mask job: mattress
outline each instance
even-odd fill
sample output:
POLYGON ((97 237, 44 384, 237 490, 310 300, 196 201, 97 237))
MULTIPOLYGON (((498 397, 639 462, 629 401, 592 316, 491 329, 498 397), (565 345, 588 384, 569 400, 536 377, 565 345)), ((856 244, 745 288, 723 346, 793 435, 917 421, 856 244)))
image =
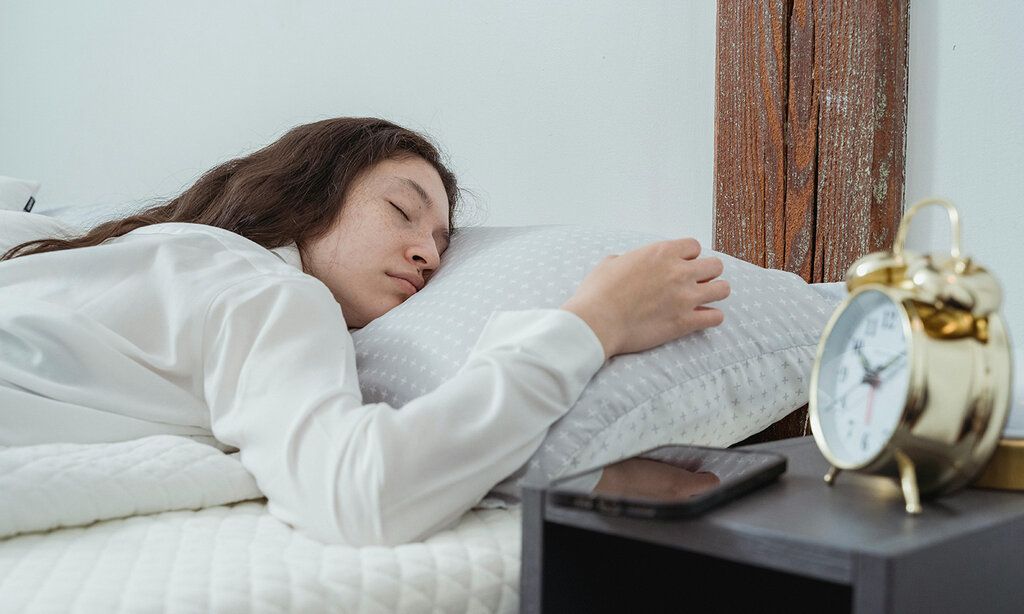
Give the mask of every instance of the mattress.
POLYGON ((519 608, 520 508, 469 510, 455 526, 422 542, 392 547, 353 547, 318 543, 272 517, 238 460, 208 446, 182 438, 165 436, 115 444, 61 444, 0 449, 0 539, 0 610, 23 612, 515 612, 519 608))

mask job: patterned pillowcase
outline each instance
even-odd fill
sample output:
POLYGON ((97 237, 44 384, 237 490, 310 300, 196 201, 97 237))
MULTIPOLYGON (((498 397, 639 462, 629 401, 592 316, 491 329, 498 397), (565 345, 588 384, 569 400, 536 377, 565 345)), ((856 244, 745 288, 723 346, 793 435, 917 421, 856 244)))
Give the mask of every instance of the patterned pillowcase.
MULTIPOLYGON (((723 325, 695 333, 645 352, 612 357, 593 378, 571 410, 553 426, 526 466, 495 489, 496 493, 518 496, 517 480, 528 468, 532 477, 548 479, 613 462, 664 444, 732 445, 761 430, 807 402, 809 374, 817 343, 834 304, 795 274, 762 268, 706 249, 703 255, 716 255, 725 262, 723 277, 731 283, 732 296, 714 305, 726 313, 723 325)), ((493 311, 560 307, 587 274, 606 255, 623 252, 662 239, 649 234, 568 226, 465 228, 456 233, 441 267, 427 286, 398 307, 353 334, 361 386, 365 402, 386 402, 398 408, 456 375, 493 311)))

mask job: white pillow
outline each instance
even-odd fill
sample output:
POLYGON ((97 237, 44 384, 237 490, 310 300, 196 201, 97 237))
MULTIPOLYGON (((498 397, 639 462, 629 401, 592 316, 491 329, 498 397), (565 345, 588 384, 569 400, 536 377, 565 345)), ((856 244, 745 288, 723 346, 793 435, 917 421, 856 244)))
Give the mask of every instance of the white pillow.
POLYGON ((0 210, 19 211, 30 210, 35 201, 35 195, 41 186, 39 182, 24 180, 6 176, 0 176, 0 210))
POLYGON ((847 287, 845 282, 823 282, 810 284, 811 288, 826 298, 833 306, 837 306, 841 301, 845 299, 848 293, 847 287))
MULTIPOLYGON (((807 402, 809 372, 820 333, 836 302, 794 274, 761 268, 726 255, 704 250, 723 259, 733 295, 716 304, 727 316, 723 325, 691 335, 646 352, 614 357, 598 372, 569 413, 554 425, 528 464, 537 477, 548 479, 628 457, 673 442, 727 447, 759 431, 807 402)), ((647 234, 566 226, 462 228, 455 234, 442 266, 424 289, 384 316, 353 333, 361 388, 366 402, 387 402, 397 407, 436 388, 459 371, 492 311, 559 306, 571 295, 581 280, 605 255, 623 252, 662 238, 647 234)), ((21 242, 41 237, 74 235, 76 228, 44 215, 0 211, 0 253, 21 242)), ((519 471, 495 489, 495 493, 517 497, 519 471)))
POLYGON ((75 229, 61 221, 56 219, 21 211, 14 211, 0 210, 0 256, 5 253, 11 248, 22 243, 33 240, 52 237, 69 238, 78 234, 75 229))
MULTIPOLYGON (((614 357, 598 372, 568 414, 555 423, 528 464, 532 478, 548 479, 622 459, 664 444, 681 443, 726 447, 758 432, 807 402, 809 375, 818 339, 835 304, 793 273, 766 269, 706 249, 703 255, 716 255, 725 262, 723 277, 733 286, 730 298, 715 304, 726 314, 722 326, 695 333, 646 352, 614 357)), ((493 311, 558 307, 571 295, 582 279, 603 257, 663 239, 649 234, 568 226, 463 228, 456 232, 442 265, 427 286, 404 303, 353 334, 361 388, 366 402, 387 402, 397 407, 436 388, 459 370, 493 311)), ((519 471, 494 491, 516 497, 519 471)), ((443 437, 444 425, 433 436, 443 437)))
POLYGON ((146 208, 147 204, 127 202, 125 203, 90 205, 49 206, 35 210, 39 214, 59 219, 66 224, 81 230, 86 231, 101 223, 135 214, 146 208))

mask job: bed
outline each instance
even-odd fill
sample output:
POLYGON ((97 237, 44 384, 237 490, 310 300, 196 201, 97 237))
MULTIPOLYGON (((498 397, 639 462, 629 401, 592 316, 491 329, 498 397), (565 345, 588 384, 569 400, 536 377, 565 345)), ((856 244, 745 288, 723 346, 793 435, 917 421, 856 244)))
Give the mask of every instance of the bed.
MULTIPOLYGON (((450 528, 422 542, 393 547, 326 546, 305 537, 268 514, 260 492, 234 456, 185 438, 157 437, 129 442, 87 445, 62 444, 0 449, 0 609, 7 611, 134 612, 138 611, 513 612, 519 608, 520 517, 514 489, 494 492, 450 528)), ((838 282, 853 258, 891 243, 901 211, 906 82, 906 3, 720 1, 718 15, 715 178, 715 249, 761 267, 794 273, 807 282, 838 282), (830 103, 839 95, 849 102, 841 106, 830 103), (877 105, 880 90, 889 104, 877 105)), ((726 433, 712 428, 699 442, 710 445, 729 445, 806 434, 806 410, 781 404, 726 433)), ((396 395, 383 362, 369 395, 396 395)), ((356 343, 365 365, 395 353, 356 343)), ((813 290, 835 305, 842 288, 829 284, 813 290)), ((805 357, 783 363, 798 372, 810 370, 805 357)))

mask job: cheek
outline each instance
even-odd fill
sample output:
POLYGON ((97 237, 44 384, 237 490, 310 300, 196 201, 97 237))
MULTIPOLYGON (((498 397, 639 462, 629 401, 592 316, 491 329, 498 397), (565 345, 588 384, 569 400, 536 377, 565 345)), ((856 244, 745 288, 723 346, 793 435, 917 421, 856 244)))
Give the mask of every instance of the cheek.
POLYGON ((347 271, 357 270, 364 267, 366 261, 371 259, 376 244, 371 238, 380 232, 366 224, 362 224, 357 228, 349 228, 347 232, 339 233, 333 237, 324 253, 325 259, 332 269, 347 271))
POLYGON ((400 221, 396 221, 387 211, 381 210, 372 215, 365 216, 356 223, 350 226, 342 239, 340 246, 350 256, 375 254, 378 258, 393 246, 399 243, 403 228, 400 221))
POLYGON ((372 290, 367 284, 372 284, 375 288, 382 281, 381 273, 396 266, 396 252, 400 255, 402 242, 401 229, 397 228, 394 220, 390 220, 384 211, 368 211, 364 214, 352 215, 341 220, 335 230, 318 245, 317 257, 318 271, 315 275, 327 283, 337 295, 340 291, 353 299, 362 291, 372 290))

